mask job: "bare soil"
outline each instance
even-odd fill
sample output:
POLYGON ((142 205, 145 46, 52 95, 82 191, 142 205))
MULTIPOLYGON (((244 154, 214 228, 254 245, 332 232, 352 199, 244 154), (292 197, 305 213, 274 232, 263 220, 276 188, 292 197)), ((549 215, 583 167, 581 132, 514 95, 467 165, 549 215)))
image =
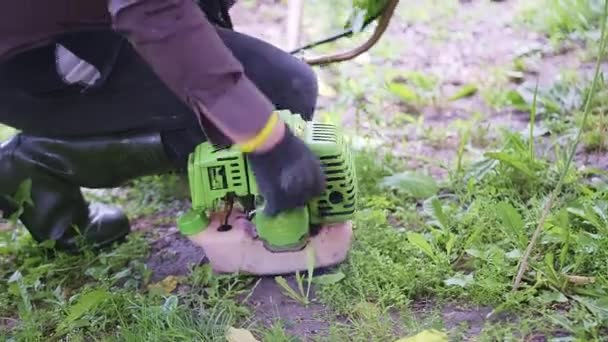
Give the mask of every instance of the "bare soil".
POLYGON ((175 229, 169 229, 160 233, 160 237, 152 243, 150 256, 146 265, 153 271, 150 281, 157 282, 162 280, 169 276, 180 276, 187 275, 193 266, 199 266, 205 262, 205 255, 202 248, 194 244, 175 229))
MULTIPOLYGON (((282 294, 282 290, 276 283, 273 278, 265 277, 259 283, 249 298, 248 302, 254 309, 255 316, 257 322, 265 326, 271 326, 279 320, 289 333, 304 339, 326 335, 330 327, 331 322, 328 310, 321 304, 314 302, 306 306, 282 294)), ((287 282, 294 288, 298 287, 293 277, 289 277, 287 282)), ((311 297, 314 298, 314 288, 311 291, 311 297)))

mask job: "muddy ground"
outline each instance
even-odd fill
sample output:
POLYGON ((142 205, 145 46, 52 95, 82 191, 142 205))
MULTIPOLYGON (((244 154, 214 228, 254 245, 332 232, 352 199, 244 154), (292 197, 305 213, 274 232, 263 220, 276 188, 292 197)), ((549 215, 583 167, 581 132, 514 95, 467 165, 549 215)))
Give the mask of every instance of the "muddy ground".
MULTIPOLYGON (((367 54, 352 62, 352 70, 369 62, 441 76, 441 93, 448 94, 463 84, 486 84, 492 81, 492 69, 509 63, 516 57, 530 51, 542 51, 542 57, 524 78, 530 80, 539 79, 542 85, 553 81, 558 70, 565 67, 580 67, 574 51, 553 51, 544 37, 514 24, 517 2, 512 0, 498 1, 464 1, 450 13, 430 12, 435 17, 434 24, 409 22, 397 15, 383 40, 398 47, 390 53, 367 54)), ((259 283, 249 299, 250 306, 255 309, 257 319, 269 325, 277 319, 281 319, 289 332, 303 338, 326 333, 330 324, 324 317, 324 306, 317 304, 304 307, 284 296, 272 278, 265 278, 259 283)), ((378 127, 362 124, 363 130, 392 147, 406 140, 407 144, 392 149, 397 153, 408 157, 412 167, 428 167, 438 177, 446 175, 444 170, 417 156, 450 161, 456 154, 457 137, 448 130, 440 143, 431 142, 411 126, 378 127)), ((475 113, 484 113, 485 119, 479 124, 491 127, 490 134, 501 126, 516 130, 526 129, 528 116, 514 111, 495 111, 485 103, 481 93, 474 96, 453 102, 423 108, 425 119, 424 126, 438 130, 447 127, 456 120, 465 120, 475 113)), ((200 264, 206 261, 202 250, 188 241, 170 223, 163 226, 156 226, 151 233, 153 252, 148 264, 154 272, 153 281, 162 279, 169 275, 179 275, 188 272, 188 264, 200 264)), ((256 8, 241 4, 236 6, 232 12, 236 29, 281 46, 286 7, 282 1, 255 1, 260 5, 256 8)), ((468 334, 473 337, 483 326, 490 308, 474 308, 455 304, 440 311, 447 328, 455 328, 464 323, 468 324, 468 334)), ((351 107, 343 116, 343 124, 351 129, 355 126, 354 111, 351 107)), ((335 97, 322 95, 319 101, 319 111, 331 106, 335 97)), ((416 1, 401 1, 398 12, 402 14, 416 1)), ((144 219, 137 222, 139 229, 148 230, 153 226, 144 219)), ((423 315, 429 303, 419 303, 414 306, 423 315)), ((320 75, 331 80, 332 71, 319 70, 320 75)), ((596 163, 605 167, 606 161, 600 156, 596 163)), ((385 107, 400 110, 393 102, 385 107)))

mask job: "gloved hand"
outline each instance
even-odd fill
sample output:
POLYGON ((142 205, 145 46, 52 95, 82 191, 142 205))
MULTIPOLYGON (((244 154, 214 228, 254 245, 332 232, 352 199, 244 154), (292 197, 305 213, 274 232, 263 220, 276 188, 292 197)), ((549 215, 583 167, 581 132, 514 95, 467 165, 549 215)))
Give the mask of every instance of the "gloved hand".
POLYGON ((282 211, 303 206, 312 198, 319 195, 325 190, 326 180, 319 160, 302 140, 293 134, 291 130, 286 127, 284 137, 271 150, 261 153, 248 153, 247 156, 260 192, 265 201, 264 213, 269 216, 274 216, 282 211))

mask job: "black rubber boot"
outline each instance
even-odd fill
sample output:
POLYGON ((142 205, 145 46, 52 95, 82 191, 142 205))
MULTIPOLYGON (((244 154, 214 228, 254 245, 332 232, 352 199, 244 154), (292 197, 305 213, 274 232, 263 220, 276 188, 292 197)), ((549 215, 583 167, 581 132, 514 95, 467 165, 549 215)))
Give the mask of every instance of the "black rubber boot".
POLYGON ((119 186, 125 182, 138 177, 170 171, 172 166, 167 157, 159 134, 147 134, 84 138, 56 139, 18 134, 0 146, 0 207, 6 219, 19 209, 14 200, 15 193, 22 182, 29 179, 31 183, 31 198, 34 206, 25 205, 19 219, 37 242, 52 240, 56 249, 71 252, 78 252, 82 246, 100 248, 121 240, 130 232, 129 220, 119 208, 98 204, 90 204, 86 202, 80 188, 106 188, 119 186))

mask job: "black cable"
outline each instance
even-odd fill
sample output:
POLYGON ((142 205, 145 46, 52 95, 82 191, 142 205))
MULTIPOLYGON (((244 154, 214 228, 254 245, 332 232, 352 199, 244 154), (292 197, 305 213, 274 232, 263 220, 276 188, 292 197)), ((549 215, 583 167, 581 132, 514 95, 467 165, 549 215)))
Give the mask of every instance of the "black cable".
POLYGON ((232 226, 228 224, 228 222, 232 212, 234 204, 234 198, 230 195, 228 199, 229 207, 226 214, 226 215, 224 219, 224 223, 219 227, 218 231, 223 232, 227 231, 233 228, 232 227, 232 226))
MULTIPOLYGON (((296 49, 291 51, 290 54, 295 54, 302 51, 335 41, 342 38, 350 37, 356 32, 351 28, 341 32, 325 38, 321 40, 302 46, 296 49)), ((384 8, 375 15, 367 19, 364 22, 361 29, 362 30, 374 21, 378 19, 386 10, 388 7, 388 2, 384 8)))
POLYGON ((353 31, 354 30, 350 29, 342 32, 315 42, 305 45, 294 50, 289 53, 291 54, 295 54, 299 52, 319 46, 328 43, 335 41, 341 38, 349 37, 353 35, 353 31))

